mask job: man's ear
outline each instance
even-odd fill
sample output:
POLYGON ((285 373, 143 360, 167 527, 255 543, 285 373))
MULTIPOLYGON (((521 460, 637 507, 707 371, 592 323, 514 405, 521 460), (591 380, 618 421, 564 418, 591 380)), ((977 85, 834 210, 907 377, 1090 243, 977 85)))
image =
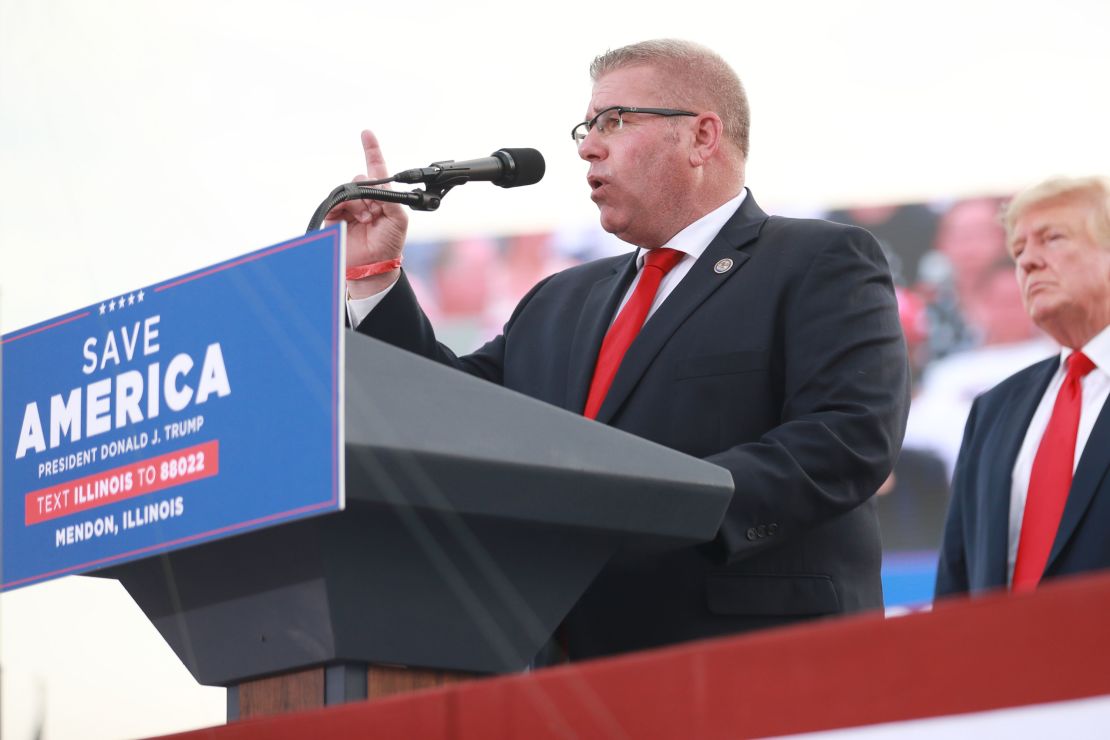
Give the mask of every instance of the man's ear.
POLYGON ((723 123, 717 114, 710 111, 698 115, 695 119, 694 137, 690 155, 690 163, 695 166, 701 166, 715 155, 722 143, 723 133, 723 123))

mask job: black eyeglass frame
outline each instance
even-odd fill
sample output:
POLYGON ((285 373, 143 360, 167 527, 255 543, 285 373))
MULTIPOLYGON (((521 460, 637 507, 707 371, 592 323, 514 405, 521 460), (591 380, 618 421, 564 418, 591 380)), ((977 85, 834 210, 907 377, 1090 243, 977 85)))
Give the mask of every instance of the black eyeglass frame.
POLYGON ((593 118, 575 125, 572 129, 572 140, 579 146, 596 124, 600 117, 616 109, 618 116, 618 128, 623 128, 623 113, 642 113, 666 117, 687 116, 698 116, 698 113, 683 110, 664 108, 638 107, 616 105, 608 107, 598 112, 593 118), (577 132, 584 126, 584 131, 580 137, 577 132))

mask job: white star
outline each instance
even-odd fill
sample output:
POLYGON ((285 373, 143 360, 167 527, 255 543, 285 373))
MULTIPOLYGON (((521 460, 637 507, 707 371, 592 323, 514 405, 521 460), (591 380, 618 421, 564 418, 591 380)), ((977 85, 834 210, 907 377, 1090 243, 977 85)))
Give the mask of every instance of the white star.
POLYGON ((132 292, 128 297, 127 305, 130 306, 134 304, 135 302, 135 296, 132 292))
POLYGON ((142 302, 144 298, 144 291, 140 290, 137 295, 138 299, 138 302, 142 302))
POLYGON ((109 311, 114 311, 116 307, 116 304, 114 299, 109 302, 109 311))
POLYGON ((125 304, 125 300, 122 296, 118 298, 117 302, 120 309, 124 308, 125 304))
POLYGON ((99 307, 99 314, 101 315, 105 314, 106 310, 106 304, 102 302, 99 307))

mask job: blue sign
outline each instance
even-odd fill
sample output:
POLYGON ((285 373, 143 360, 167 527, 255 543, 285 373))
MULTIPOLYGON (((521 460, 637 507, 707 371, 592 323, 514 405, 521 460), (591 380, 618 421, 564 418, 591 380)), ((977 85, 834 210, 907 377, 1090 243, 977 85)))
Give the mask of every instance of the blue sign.
POLYGON ((113 296, 89 308, 2 336, 3 470, 2 590, 65 576, 343 508, 343 300, 344 231, 339 225, 155 285, 113 296))

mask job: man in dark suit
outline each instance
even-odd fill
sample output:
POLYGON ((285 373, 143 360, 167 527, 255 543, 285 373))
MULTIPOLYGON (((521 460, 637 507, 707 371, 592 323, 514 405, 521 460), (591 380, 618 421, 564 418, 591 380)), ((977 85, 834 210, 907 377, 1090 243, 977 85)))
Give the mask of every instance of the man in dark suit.
POLYGON ((1013 199, 1003 217, 1025 307, 1035 323, 1063 347, 1061 354, 1018 372, 976 400, 969 415, 953 482, 953 498, 946 522, 936 586, 937 597, 1009 586, 1016 591, 1033 590, 1042 580, 1110 566, 1110 406, 1106 403, 1110 390, 1110 185, 1097 178, 1051 180, 1024 191, 1013 199))
MULTIPOLYGON (((859 228, 766 216, 743 185, 748 142, 748 106, 737 75, 716 54, 693 44, 663 40, 617 49, 594 60, 594 91, 586 117, 573 134, 604 229, 639 248, 635 253, 576 266, 541 281, 521 302, 499 336, 471 355, 458 357, 438 343, 402 272, 390 268, 401 253, 406 214, 394 205, 352 201, 331 213, 349 223, 349 266, 382 273, 349 282, 351 323, 361 331, 521 392, 725 467, 732 473, 737 490, 719 534, 711 545, 655 555, 627 554, 612 561, 564 623, 571 658, 590 657, 882 606, 879 533, 871 496, 889 473, 902 438, 908 402, 907 361, 889 271, 875 239, 859 228)), ((380 177, 386 172, 374 135, 363 132, 369 176, 380 177)))

